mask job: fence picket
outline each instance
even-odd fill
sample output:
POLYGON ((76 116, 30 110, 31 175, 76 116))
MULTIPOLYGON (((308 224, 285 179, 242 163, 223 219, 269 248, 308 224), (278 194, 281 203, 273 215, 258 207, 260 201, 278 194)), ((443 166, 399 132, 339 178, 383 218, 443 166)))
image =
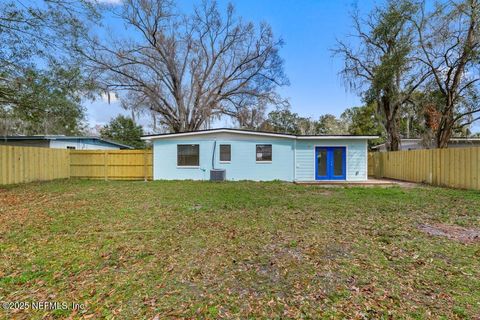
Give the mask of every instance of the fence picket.
POLYGON ((70 169, 72 178, 80 178, 110 180, 151 180, 153 175, 152 164, 152 159, 153 155, 151 150, 111 150, 107 151, 97 150, 93 151, 89 150, 71 150, 70 154, 71 160, 70 169))
POLYGON ((68 150, 13 146, 0 146, 0 185, 12 184, 53 179, 66 178, 70 177, 69 170, 70 162, 68 150))
POLYGON ((429 183, 435 185, 459 188, 480 190, 480 148, 476 147, 468 148, 432 149, 374 153, 369 153, 369 175, 374 175, 378 178, 389 178, 407 181, 429 183))

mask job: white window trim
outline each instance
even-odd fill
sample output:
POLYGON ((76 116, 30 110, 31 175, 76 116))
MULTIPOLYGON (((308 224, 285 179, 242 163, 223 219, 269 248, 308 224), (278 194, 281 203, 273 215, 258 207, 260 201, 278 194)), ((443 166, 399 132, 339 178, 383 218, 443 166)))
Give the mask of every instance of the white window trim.
POLYGON ((273 144, 271 143, 256 143, 255 146, 255 160, 257 164, 271 164, 273 161, 273 144), (257 160, 256 153, 257 155, 257 146, 259 146, 260 145, 267 146, 268 144, 271 148, 271 160, 257 160))
POLYGON ((219 163, 222 164, 228 164, 232 162, 232 144, 230 143, 220 143, 219 146, 218 150, 219 154, 219 163), (221 145, 230 146, 230 160, 226 161, 224 161, 220 160, 221 156, 221 145))
POLYGON ((176 167, 179 168, 192 169, 196 169, 200 168, 200 144, 197 143, 193 144, 180 143, 176 145, 177 147, 177 160, 176 167), (181 145, 189 145, 191 146, 198 145, 198 159, 199 165, 180 165, 178 162, 178 146, 180 146, 181 145))

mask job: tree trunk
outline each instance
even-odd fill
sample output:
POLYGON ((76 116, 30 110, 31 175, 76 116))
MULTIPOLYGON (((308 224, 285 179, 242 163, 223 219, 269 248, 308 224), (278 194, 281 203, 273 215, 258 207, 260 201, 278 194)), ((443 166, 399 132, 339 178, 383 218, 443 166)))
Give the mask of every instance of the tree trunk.
POLYGON ((451 112, 447 114, 442 116, 436 135, 436 144, 437 148, 448 148, 448 143, 451 137, 452 136, 454 123, 453 114, 451 114, 451 112))
POLYGON ((400 138, 398 132, 397 122, 396 119, 390 120, 392 121, 387 120, 386 124, 387 138, 387 142, 386 146, 388 151, 398 151, 400 147, 400 138))
POLYGON ((453 133, 454 124, 455 124, 453 111, 455 102, 452 94, 448 91, 445 103, 444 110, 441 115, 436 134, 436 144, 437 148, 448 148, 448 143, 453 133))
POLYGON ((398 151, 400 147, 400 138, 398 130, 398 122, 397 116, 398 106, 394 105, 388 95, 384 95, 380 97, 378 102, 379 106, 384 110, 382 110, 385 116, 385 127, 387 134, 387 139, 386 146, 388 151, 398 151))

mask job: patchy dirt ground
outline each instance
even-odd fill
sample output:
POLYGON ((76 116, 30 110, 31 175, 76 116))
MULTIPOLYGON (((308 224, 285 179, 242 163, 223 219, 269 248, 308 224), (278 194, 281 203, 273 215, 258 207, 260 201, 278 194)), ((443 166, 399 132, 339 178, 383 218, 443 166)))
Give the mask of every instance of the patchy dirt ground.
POLYGON ((419 229, 430 235, 435 236, 439 236, 448 238, 452 240, 458 241, 464 243, 469 243, 480 242, 480 230, 473 229, 469 229, 462 227, 451 225, 439 224, 435 225, 419 224, 419 229))
POLYGON ((161 319, 167 318, 240 319, 466 319, 478 317, 480 310, 480 243, 473 237, 480 228, 480 196, 478 192, 425 187, 368 187, 329 188, 279 183, 236 182, 232 183, 184 182, 115 182, 71 180, 28 184, 0 189, 0 302, 79 302, 84 308, 38 310, 14 308, 0 309, 0 319, 161 319))

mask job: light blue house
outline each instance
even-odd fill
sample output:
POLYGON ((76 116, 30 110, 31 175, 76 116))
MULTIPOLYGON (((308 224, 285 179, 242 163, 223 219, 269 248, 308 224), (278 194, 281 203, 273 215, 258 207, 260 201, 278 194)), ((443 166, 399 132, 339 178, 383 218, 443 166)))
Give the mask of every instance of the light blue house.
POLYGON ((304 182, 315 181, 336 181, 340 180, 351 181, 367 181, 367 140, 377 137, 371 136, 331 135, 321 136, 294 135, 231 129, 213 129, 199 131, 145 136, 141 139, 153 141, 153 175, 155 180, 180 180, 184 179, 199 180, 209 180, 211 176, 211 171, 220 172, 225 175, 226 180, 247 180, 264 181, 275 180, 304 182))

